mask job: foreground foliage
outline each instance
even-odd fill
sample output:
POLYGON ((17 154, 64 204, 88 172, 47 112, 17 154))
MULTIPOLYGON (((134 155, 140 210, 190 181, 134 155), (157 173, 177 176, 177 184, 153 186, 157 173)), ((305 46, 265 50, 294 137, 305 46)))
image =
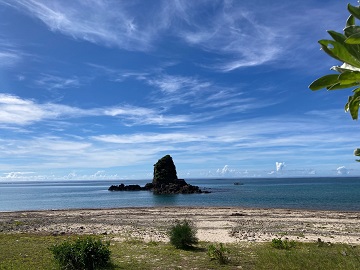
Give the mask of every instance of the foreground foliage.
POLYGON ((229 250, 221 243, 219 244, 212 244, 208 246, 208 250, 207 253, 211 260, 215 260, 219 262, 221 264, 226 264, 229 262, 229 258, 228 256, 229 250))
MULTIPOLYGON (((341 66, 335 66, 330 68, 338 73, 326 75, 316 80, 310 84, 309 88, 314 91, 322 89, 333 90, 348 88, 352 88, 353 95, 348 97, 348 100, 345 106, 345 111, 350 113, 354 120, 358 119, 360 104, 360 28, 355 21, 360 19, 360 6, 353 6, 349 3, 347 7, 350 14, 343 29, 343 33, 339 33, 334 31, 328 31, 328 32, 332 39, 327 39, 319 40, 319 43, 323 51, 333 58, 343 63, 341 66)), ((354 150, 354 156, 360 156, 360 148, 354 150)))
MULTIPOLYGON (((326 75, 314 81, 309 87, 312 90, 318 90, 325 88, 328 90, 333 90, 356 87, 360 85, 360 26, 356 25, 356 19, 360 19, 360 7, 355 7, 348 3, 348 10, 350 14, 349 18, 347 19, 343 34, 333 31, 327 31, 333 40, 324 39, 319 41, 322 50, 330 56, 344 63, 340 66, 335 66, 330 69, 338 72, 338 74, 332 74, 326 75)), ((353 96, 350 96, 346 105, 345 106, 345 110, 350 112, 353 119, 357 119, 358 115, 360 99, 360 87, 353 90, 353 96)))
POLYGON ((286 240, 288 239, 283 240, 280 238, 274 238, 271 243, 272 247, 279 249, 285 249, 287 250, 295 247, 295 241, 291 240, 293 241, 286 240))
MULTIPOLYGON (((188 250, 177 249, 168 243, 154 242, 146 243, 137 239, 129 239, 124 242, 111 241, 111 264, 105 269, 125 269, 129 270, 148 269, 196 269, 200 270, 211 269, 249 269, 253 270, 262 269, 325 269, 354 270, 360 269, 360 246, 353 247, 345 244, 319 245, 315 243, 301 243, 297 242, 295 247, 288 250, 272 248, 271 243, 245 243, 227 244, 226 247, 229 251, 230 261, 226 264, 221 265, 215 260, 210 260, 207 251, 208 243, 199 243, 197 248, 188 250)), ((59 269, 53 258, 52 254, 49 248, 55 244, 68 240, 70 236, 45 236, 22 234, 0 234, 0 270, 12 270, 59 269)), ((74 241, 78 238, 73 235, 70 239, 74 241)), ((105 236, 110 239, 110 236, 105 236)))
POLYGON ((74 241, 68 240, 59 244, 57 244, 51 247, 50 250, 53 254, 55 259, 62 269, 71 270, 89 270, 100 269, 108 265, 110 260, 110 251, 109 247, 110 243, 108 242, 103 243, 100 239, 89 236, 84 238, 79 238, 74 241))
POLYGON ((198 243, 198 239, 196 236, 196 229, 192 223, 188 220, 184 220, 182 221, 176 221, 174 225, 170 228, 168 233, 170 241, 171 244, 175 247, 179 249, 185 249, 189 248, 198 243))

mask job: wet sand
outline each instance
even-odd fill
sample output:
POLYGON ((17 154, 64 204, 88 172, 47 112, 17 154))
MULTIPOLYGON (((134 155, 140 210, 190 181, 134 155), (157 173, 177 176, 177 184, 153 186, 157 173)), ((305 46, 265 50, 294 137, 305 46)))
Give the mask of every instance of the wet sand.
POLYGON ((339 243, 360 244, 360 212, 319 211, 276 209, 251 209, 232 207, 159 207, 155 208, 135 208, 101 209, 54 210, 36 211, 0 212, 0 233, 30 233, 56 235, 85 234, 96 234, 111 235, 113 239, 120 241, 131 238, 136 238, 148 241, 168 241, 166 230, 177 220, 187 219, 193 222, 198 230, 197 235, 200 241, 229 243, 240 242, 266 242, 278 237, 304 242, 316 241, 319 237, 323 242, 339 243))

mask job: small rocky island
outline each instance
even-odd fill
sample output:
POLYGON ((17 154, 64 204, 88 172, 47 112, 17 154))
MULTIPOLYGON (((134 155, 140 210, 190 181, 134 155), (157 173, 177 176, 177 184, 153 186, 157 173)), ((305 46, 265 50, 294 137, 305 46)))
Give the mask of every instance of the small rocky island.
POLYGON ((156 194, 182 194, 205 193, 209 193, 209 191, 202 191, 198 186, 194 186, 186 183, 185 179, 178 179, 175 165, 171 156, 167 155, 157 161, 157 163, 154 166, 154 170, 153 179, 152 183, 148 183, 143 187, 136 185, 125 185, 123 184, 110 186, 108 190, 111 191, 138 191, 143 190, 152 191, 156 194))

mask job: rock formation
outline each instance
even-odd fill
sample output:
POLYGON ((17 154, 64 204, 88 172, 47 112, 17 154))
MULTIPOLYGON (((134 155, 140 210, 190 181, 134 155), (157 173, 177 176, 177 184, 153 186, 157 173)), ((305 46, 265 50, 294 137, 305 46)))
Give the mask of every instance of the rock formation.
POLYGON ((171 156, 167 155, 157 161, 157 163, 154 166, 154 170, 153 179, 152 183, 147 183, 143 188, 138 185, 127 185, 121 184, 117 186, 113 185, 109 187, 109 191, 132 191, 149 190, 154 192, 154 194, 181 194, 204 193, 210 193, 207 191, 202 191, 198 186, 194 186, 186 183, 185 179, 178 179, 175 165, 171 156))
POLYGON ((156 194, 176 194, 180 193, 184 194, 197 193, 203 193, 198 186, 194 186, 187 184, 184 179, 178 179, 175 165, 171 156, 167 155, 162 158, 158 160, 158 161, 154 166, 153 183, 152 181, 153 187, 153 192, 156 194))
POLYGON ((167 155, 162 158, 158 160, 158 162, 154 165, 153 180, 152 182, 155 187, 163 185, 167 185, 171 183, 175 183, 178 179, 175 165, 171 156, 167 155))

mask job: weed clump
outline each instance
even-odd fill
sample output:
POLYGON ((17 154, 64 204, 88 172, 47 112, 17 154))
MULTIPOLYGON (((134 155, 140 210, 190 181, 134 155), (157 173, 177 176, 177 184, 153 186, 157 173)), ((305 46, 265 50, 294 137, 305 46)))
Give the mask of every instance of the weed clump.
POLYGON ((49 249, 54 254, 54 258, 61 268, 61 269, 70 270, 76 269, 77 270, 89 270, 100 269, 108 265, 110 261, 110 251, 109 247, 110 243, 108 242, 103 243, 100 239, 89 236, 85 238, 78 238, 77 240, 73 241, 68 240, 60 244, 55 245, 49 249))
POLYGON ((191 222, 187 220, 179 221, 177 220, 173 226, 171 226, 168 232, 169 238, 170 238, 170 242, 175 248, 180 249, 185 249, 189 248, 198 243, 198 239, 196 236, 196 232, 197 232, 196 228, 191 222))
POLYGON ((295 241, 288 241, 287 239, 283 240, 280 239, 282 238, 274 238, 271 243, 272 247, 279 249, 283 249, 288 250, 295 247, 295 241))
POLYGON ((212 244, 208 246, 208 250, 207 253, 211 260, 215 260, 219 262, 219 264, 226 264, 229 262, 229 258, 228 256, 229 250, 221 243, 218 245, 212 244))

